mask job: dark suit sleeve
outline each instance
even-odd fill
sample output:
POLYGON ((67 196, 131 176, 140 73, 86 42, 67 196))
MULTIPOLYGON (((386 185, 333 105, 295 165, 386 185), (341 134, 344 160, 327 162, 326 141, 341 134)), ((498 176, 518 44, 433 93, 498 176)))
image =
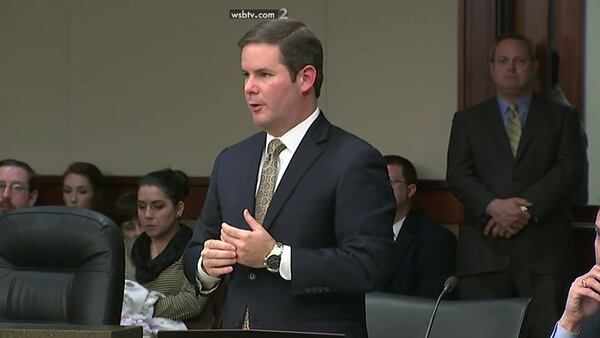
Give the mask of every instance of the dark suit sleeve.
POLYGON ((347 293, 361 293, 380 288, 389 275, 394 253, 392 227, 395 204, 385 165, 380 154, 371 147, 362 147, 361 150, 353 151, 350 158, 346 158, 347 163, 338 163, 344 168, 336 185, 334 218, 331 226, 334 230, 337 243, 336 247, 313 248, 303 247, 292 247, 291 255, 292 261, 292 293, 297 294, 305 294, 316 288, 326 292, 347 293))
POLYGON ((533 204, 532 212, 534 217, 538 218, 542 218, 557 207, 565 205, 565 201, 572 198, 573 193, 579 184, 584 172, 585 154, 585 150, 581 136, 581 125, 578 115, 573 109, 562 115, 560 138, 554 164, 540 179, 531 185, 523 192, 521 197, 525 198, 533 204))
POLYGON ((214 239, 219 238, 220 233, 221 215, 221 210, 218 193, 217 182, 218 167, 220 163, 221 156, 225 150, 218 155, 215 161, 213 171, 210 178, 208 190, 205 203, 200 217, 195 226, 192 238, 188 244, 184 254, 184 270, 186 278, 194 285, 196 285, 196 278, 197 266, 204 243, 207 239, 214 239))
POLYGON ((446 178, 450 188, 453 193, 473 215, 485 215, 487 206, 495 197, 482 181, 475 171, 475 161, 468 134, 466 117, 464 112, 459 112, 454 115, 448 149, 447 162, 447 173, 446 178))
POLYGON ((442 290, 445 280, 455 272, 456 256, 456 238, 449 232, 440 229, 435 236, 425 239, 423 249, 421 253, 422 260, 419 264, 422 269, 419 274, 419 279, 416 284, 415 295, 421 297, 437 298, 442 290))
POLYGON ((592 315, 584 320, 581 330, 580 336, 577 338, 595 338, 600 337, 600 311, 598 311, 592 315))

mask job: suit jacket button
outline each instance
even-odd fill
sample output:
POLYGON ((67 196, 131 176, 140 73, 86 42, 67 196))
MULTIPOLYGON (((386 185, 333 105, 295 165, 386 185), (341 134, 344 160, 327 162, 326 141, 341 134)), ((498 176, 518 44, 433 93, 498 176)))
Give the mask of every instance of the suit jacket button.
POLYGON ((305 287, 304 291, 307 293, 311 293, 311 288, 309 287, 305 287))
POLYGON ((312 293, 317 293, 318 292, 318 288, 316 287, 312 287, 312 291, 311 289, 312 293))
POLYGON ((329 292, 330 291, 329 287, 324 287, 323 290, 325 292, 329 292))
POLYGON ((255 281, 257 277, 256 273, 253 271, 252 271, 248 273, 248 279, 251 281, 255 281))

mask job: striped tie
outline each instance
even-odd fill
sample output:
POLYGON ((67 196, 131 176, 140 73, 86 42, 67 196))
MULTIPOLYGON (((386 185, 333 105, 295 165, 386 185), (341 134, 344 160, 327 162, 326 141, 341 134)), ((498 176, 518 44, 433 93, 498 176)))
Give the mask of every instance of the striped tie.
POLYGON ((518 147, 521 136, 521 123, 520 116, 517 109, 517 106, 510 104, 508 108, 509 112, 506 127, 506 132, 512 151, 514 157, 516 157, 518 147))

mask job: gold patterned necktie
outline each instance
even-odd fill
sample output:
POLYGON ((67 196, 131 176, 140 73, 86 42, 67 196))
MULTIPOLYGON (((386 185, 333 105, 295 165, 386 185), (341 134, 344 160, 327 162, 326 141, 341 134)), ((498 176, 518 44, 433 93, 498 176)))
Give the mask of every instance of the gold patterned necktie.
MULTIPOLYGON (((261 172, 259 187, 257 191, 255 205, 255 214, 254 216, 258 223, 262 224, 273 195, 278 174, 279 164, 279 154, 287 147, 278 139, 276 138, 271 140, 267 148, 267 152, 261 172)), ((245 306, 243 321, 241 327, 242 330, 250 330, 249 319, 249 306, 245 306)))
POLYGON ((519 114, 516 105, 510 104, 508 108, 509 112, 506 127, 506 131, 507 135, 511 148, 514 157, 516 157, 518 147, 521 135, 521 122, 519 114))
POLYGON ((262 224, 273 195, 279 168, 279 154, 287 147, 278 139, 272 139, 267 148, 267 152, 261 172, 259 187, 256 194, 255 203, 255 219, 261 224, 262 224))

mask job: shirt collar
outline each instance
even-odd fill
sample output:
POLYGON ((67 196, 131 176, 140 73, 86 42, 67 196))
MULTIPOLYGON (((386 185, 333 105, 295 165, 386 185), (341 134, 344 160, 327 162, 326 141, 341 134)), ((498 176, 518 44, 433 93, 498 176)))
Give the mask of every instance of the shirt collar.
POLYGON ((406 216, 405 216, 402 218, 397 222, 393 224, 392 229, 393 227, 394 240, 396 240, 406 219, 406 216))
MULTIPOLYGON (((320 110, 318 106, 313 113, 300 123, 291 129, 279 138, 286 147, 286 149, 294 153, 298 147, 303 138, 312 124, 317 118, 319 116, 320 110)), ((266 138, 266 144, 268 145, 270 141, 274 139, 275 137, 267 133, 266 138)), ((266 146, 265 149, 266 152, 266 146)))
MULTIPOLYGON (((516 103, 517 109, 522 120, 525 120, 527 115, 530 103, 534 92, 530 90, 520 97, 519 98, 516 103)), ((508 116, 508 108, 511 103, 506 100, 497 94, 497 98, 498 106, 503 117, 505 120, 508 116)))

